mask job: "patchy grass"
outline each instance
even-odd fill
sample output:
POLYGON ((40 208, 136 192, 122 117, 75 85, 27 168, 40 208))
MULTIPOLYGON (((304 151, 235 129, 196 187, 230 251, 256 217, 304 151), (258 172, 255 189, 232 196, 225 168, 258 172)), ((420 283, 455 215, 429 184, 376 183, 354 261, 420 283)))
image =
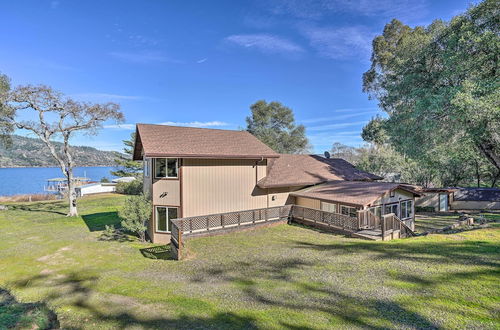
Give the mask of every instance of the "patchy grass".
MULTIPOLYGON (((499 328, 500 290, 500 229, 496 223, 489 228, 447 235, 436 235, 386 242, 372 242, 319 232, 298 226, 285 225, 221 236, 192 239, 187 241, 190 259, 179 262, 168 259, 168 248, 140 243, 134 239, 100 240, 105 225, 119 225, 116 210, 123 202, 123 196, 110 195, 82 199, 79 204, 82 217, 65 218, 65 204, 57 202, 11 204, 8 211, 0 211, 0 270, 0 286, 14 295, 17 302, 22 304, 39 303, 55 313, 62 327, 79 329, 142 328, 204 328, 223 329, 246 328, 326 329, 336 327, 355 328, 499 328)), ((0 317, 0 328, 9 326, 0 317)))
POLYGON ((446 227, 455 223, 459 221, 459 213, 435 213, 416 213, 415 218, 415 231, 421 233, 427 232, 431 232, 446 227))

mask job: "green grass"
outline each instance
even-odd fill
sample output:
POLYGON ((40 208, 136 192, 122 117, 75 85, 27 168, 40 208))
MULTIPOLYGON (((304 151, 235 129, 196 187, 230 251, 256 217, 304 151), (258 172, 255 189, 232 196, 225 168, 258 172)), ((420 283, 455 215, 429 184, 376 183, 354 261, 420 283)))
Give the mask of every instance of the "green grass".
MULTIPOLYGON (((436 212, 434 213, 417 213, 415 217, 415 231, 419 233, 430 232, 449 226, 459 221, 460 214, 456 213, 448 213, 436 212)), ((500 222, 500 213, 486 212, 482 212, 478 213, 473 213, 472 215, 476 220, 477 223, 482 217, 489 222, 500 222)))
POLYGON ((372 242, 319 232, 302 227, 285 225, 233 234, 188 240, 189 259, 179 262, 168 259, 168 248, 140 243, 133 239, 102 240, 101 235, 105 224, 119 224, 116 213, 124 199, 121 195, 81 199, 79 206, 82 217, 68 218, 64 217, 65 205, 60 202, 10 204, 9 211, 0 211, 0 287, 16 298, 9 308, 0 305, 0 329, 16 324, 20 327, 33 328, 22 320, 27 315, 40 315, 40 320, 54 312, 63 328, 182 328, 187 329, 204 328, 223 329, 246 328, 324 329, 336 327, 359 328, 499 328, 500 290, 500 228, 495 224, 488 228, 446 235, 436 235, 386 242, 372 242), (40 313, 22 313, 30 308, 25 304, 38 304, 40 313))

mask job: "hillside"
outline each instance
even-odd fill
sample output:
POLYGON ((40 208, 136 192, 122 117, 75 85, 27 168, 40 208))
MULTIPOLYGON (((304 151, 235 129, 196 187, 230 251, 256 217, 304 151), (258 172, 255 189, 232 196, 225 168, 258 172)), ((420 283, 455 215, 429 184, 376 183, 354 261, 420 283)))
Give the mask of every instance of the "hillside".
MULTIPOLYGON (((0 167, 34 167, 57 166, 57 162, 53 159, 44 143, 38 139, 31 138, 14 135, 12 138, 12 145, 8 148, 4 145, 0 143, 0 167)), ((107 166, 114 165, 114 160, 118 152, 102 151, 91 147, 81 146, 73 146, 72 149, 76 164, 76 166, 107 166)), ((57 143, 56 146, 60 151, 62 148, 62 143, 57 143)))

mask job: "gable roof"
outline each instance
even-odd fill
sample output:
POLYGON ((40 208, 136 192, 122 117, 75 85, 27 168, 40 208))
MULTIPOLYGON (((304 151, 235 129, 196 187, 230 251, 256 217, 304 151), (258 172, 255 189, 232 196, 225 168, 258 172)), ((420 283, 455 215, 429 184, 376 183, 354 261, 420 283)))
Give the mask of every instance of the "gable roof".
POLYGON ((235 159, 242 158, 255 159, 279 157, 278 154, 247 131, 242 131, 199 128, 144 124, 136 124, 136 137, 133 160, 142 160, 143 156, 150 157, 180 157, 187 158, 191 157, 202 158, 220 158, 235 159))
POLYGON ((353 181, 369 181, 383 179, 375 175, 358 169, 348 162, 342 159, 334 158, 329 159, 315 155, 287 154, 281 154, 279 158, 268 160, 268 167, 267 176, 258 182, 258 186, 262 188, 284 187, 295 186, 303 186, 317 184, 330 181, 344 180, 353 181))
POLYGON ((401 189, 409 192, 416 196, 420 195, 412 190, 398 183, 382 182, 343 181, 334 181, 328 183, 303 189, 295 192, 291 192, 290 195, 294 196, 311 198, 316 199, 320 199, 325 201, 340 202, 363 206, 367 206, 374 202, 385 194, 397 189, 401 189))

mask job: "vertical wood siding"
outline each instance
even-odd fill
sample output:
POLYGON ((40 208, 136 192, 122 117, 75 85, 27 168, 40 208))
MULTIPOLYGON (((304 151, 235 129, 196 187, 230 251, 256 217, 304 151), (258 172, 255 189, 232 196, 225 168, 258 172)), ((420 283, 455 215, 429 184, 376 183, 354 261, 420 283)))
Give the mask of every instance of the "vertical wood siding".
POLYGON ((309 208, 316 209, 320 210, 321 208, 320 200, 313 199, 302 197, 297 197, 295 198, 296 202, 296 206, 297 205, 309 208))
POLYGON ((266 161, 261 161, 257 166, 255 160, 222 160, 200 159, 185 159, 183 160, 182 197, 183 217, 238 211, 252 209, 263 208, 267 207, 267 194, 266 190, 258 188, 256 182, 266 176, 266 161))

